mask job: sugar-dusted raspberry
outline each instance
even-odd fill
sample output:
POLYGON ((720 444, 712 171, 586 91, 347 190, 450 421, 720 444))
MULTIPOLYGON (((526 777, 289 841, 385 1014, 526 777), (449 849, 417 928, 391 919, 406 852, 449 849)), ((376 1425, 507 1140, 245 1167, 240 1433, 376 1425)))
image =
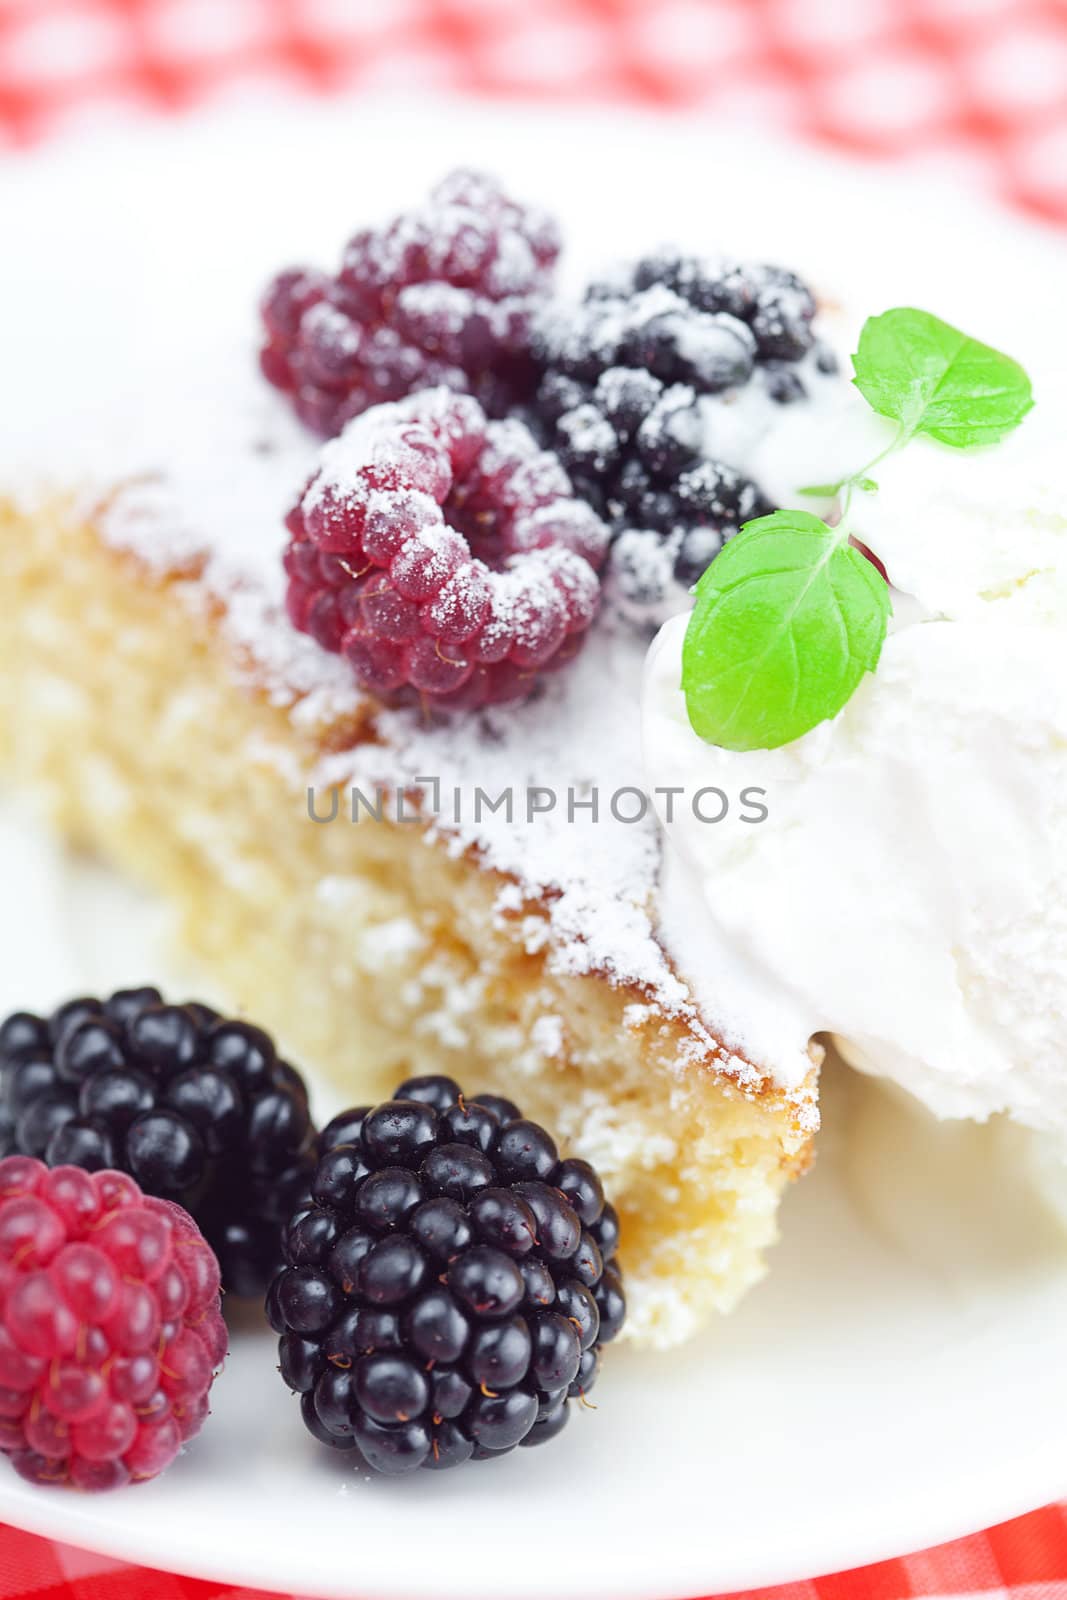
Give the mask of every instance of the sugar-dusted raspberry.
POLYGON ((590 506, 576 499, 557 457, 541 449, 518 420, 490 421, 474 398, 439 387, 366 412, 323 448, 317 472, 286 522, 293 536, 285 557, 290 618, 326 649, 344 654, 367 690, 388 701, 415 700, 446 708, 469 709, 526 695, 540 672, 554 670, 572 658, 597 610, 608 531, 590 506))
POLYGON ((187 1212, 172 1202, 146 1196, 126 1174, 45 1164, 27 1156, 11 1156, 0 1161, 0 1447, 21 1475, 35 1482, 89 1489, 111 1488, 157 1476, 200 1429, 207 1414, 208 1392, 227 1351, 227 1337, 219 1306, 220 1275, 217 1259, 187 1212))
POLYGON ((299 416, 316 431, 330 436, 367 407, 440 383, 475 395, 489 414, 500 415, 532 394, 537 379, 530 352, 532 319, 550 287, 560 243, 555 225, 546 215, 511 201, 489 177, 461 170, 441 181, 421 208, 400 215, 381 228, 361 231, 348 242, 337 278, 304 267, 282 271, 267 288, 260 306, 265 335, 260 363, 269 382, 290 393, 299 416))

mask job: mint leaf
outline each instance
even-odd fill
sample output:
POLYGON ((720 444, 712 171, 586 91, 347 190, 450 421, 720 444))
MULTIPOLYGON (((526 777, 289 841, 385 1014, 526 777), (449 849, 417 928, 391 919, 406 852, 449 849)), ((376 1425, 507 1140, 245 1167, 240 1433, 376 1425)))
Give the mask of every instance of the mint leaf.
POLYGON ((865 322, 854 359, 855 384, 876 412, 899 421, 906 434, 924 433, 952 447, 992 444, 1014 429, 1033 405, 1031 382, 1022 367, 1008 356, 972 338, 929 313, 912 308, 896 308, 865 322))
POLYGON ((881 652, 890 608, 888 587, 871 563, 836 530, 804 511, 780 511, 747 524, 711 564, 697 584, 695 605, 684 640, 682 684, 691 725, 701 738, 734 751, 774 748, 792 741, 845 706, 865 672, 873 670, 881 652))
MULTIPOLYGON (((861 548, 855 548, 844 525, 834 529, 805 511, 782 511, 747 524, 708 568, 696 587, 696 601, 683 644, 682 684, 691 726, 706 741, 737 751, 781 747, 838 713, 880 657, 890 611, 888 583, 861 548)), ((815 498, 843 494, 842 519, 846 519, 854 490, 877 491, 871 471, 917 432, 954 447, 992 444, 1016 427, 1034 404, 1029 377, 1015 361, 926 312, 898 307, 866 322, 854 360, 855 384, 875 411, 898 422, 896 436, 870 463, 837 483, 809 485, 798 492, 815 498)))

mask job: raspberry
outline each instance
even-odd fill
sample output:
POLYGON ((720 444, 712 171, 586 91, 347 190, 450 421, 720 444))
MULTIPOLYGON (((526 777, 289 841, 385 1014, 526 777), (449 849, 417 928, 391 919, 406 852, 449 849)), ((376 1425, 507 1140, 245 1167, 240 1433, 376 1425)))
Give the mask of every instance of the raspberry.
MULTIPOLYGON (((309 1119, 306 1090, 296 1071, 278 1059, 268 1035, 244 1022, 225 1020, 203 1005, 167 1006, 155 988, 119 991, 103 1001, 87 997, 62 1006, 48 1019, 18 1012, 0 1025, 0 1155, 15 1151, 59 1168, 123 1168, 149 1193, 181 1202, 194 1212, 221 1263, 226 1287, 235 1294, 261 1296, 277 1267, 279 1224, 306 1183, 313 1161, 314 1130, 309 1119)), ((74 1223, 83 1192, 69 1182, 57 1192, 56 1205, 74 1223)), ((112 1171, 108 1179, 118 1200, 133 1182, 112 1171)))
POLYGON ((206 1419, 208 1392, 226 1353, 227 1339, 219 1304, 220 1275, 216 1258, 188 1214, 167 1201, 147 1196, 123 1174, 61 1166, 49 1169, 39 1160, 11 1155, 0 1161, 0 1447, 21 1475, 35 1482, 98 1490, 146 1480, 162 1473, 206 1419))
POLYGON ((626 1312, 617 1262, 618 1220, 593 1169, 582 1160, 560 1158, 553 1138, 502 1098, 483 1094, 467 1101, 453 1079, 432 1076, 407 1080, 389 1103, 343 1112, 325 1129, 311 1199, 295 1212, 284 1234, 286 1268, 271 1287, 267 1310, 279 1338, 280 1369, 287 1386, 300 1394, 303 1420, 313 1436, 339 1450, 356 1450, 370 1468, 388 1474, 449 1467, 549 1441, 567 1425, 571 1399, 584 1400, 597 1379, 601 1347, 618 1335, 626 1312))
POLYGON ((489 177, 459 170, 443 180, 420 209, 398 216, 379 230, 364 230, 349 241, 336 279, 306 267, 284 270, 267 288, 260 306, 266 339, 261 354, 262 371, 273 385, 291 394, 298 415, 317 432, 335 435, 351 417, 376 404, 396 400, 418 389, 443 384, 475 395, 489 414, 498 417, 533 394, 537 374, 530 352, 533 317, 548 291, 559 250, 558 232, 550 218, 512 202, 489 177))
POLYGON ((286 522, 293 536, 285 558, 290 620, 328 650, 344 654, 365 689, 386 701, 416 700, 440 708, 471 709, 527 695, 541 671, 554 670, 573 657, 598 608, 598 569, 607 550, 608 531, 591 508, 574 498, 566 473, 517 420, 489 421, 474 398, 436 388, 367 412, 322 450, 319 468, 286 522))
POLYGON ((543 373, 531 414, 540 439, 556 450, 576 489, 611 525, 614 541, 609 568, 609 590, 618 607, 637 621, 657 623, 685 604, 685 594, 743 522, 774 509, 756 484, 715 457, 715 421, 703 403, 705 397, 757 387, 776 405, 805 399, 807 376, 796 369, 810 351, 820 371, 832 370, 832 355, 814 342, 814 297, 796 276, 779 268, 714 264, 674 255, 645 259, 590 287, 576 312, 555 308, 541 317, 535 342, 543 373))

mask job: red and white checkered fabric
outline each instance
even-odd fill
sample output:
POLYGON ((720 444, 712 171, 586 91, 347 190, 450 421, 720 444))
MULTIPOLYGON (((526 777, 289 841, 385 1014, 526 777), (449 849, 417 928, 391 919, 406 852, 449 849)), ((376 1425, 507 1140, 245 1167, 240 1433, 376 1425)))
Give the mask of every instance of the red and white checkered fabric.
MULTIPOLYGON (((841 1574, 735 1596, 731 1600, 1064 1600, 1067 1595, 1067 1509, 1049 1508, 937 1549, 841 1574)), ((278 1596, 122 1564, 0 1525, 0 1600, 309 1600, 305 1597, 278 1596)))
MULTIPOLYGON (((1067 225, 1067 0, 0 0, 0 149, 79 132, 89 125, 285 91, 310 93, 430 88, 481 95, 639 103, 739 114, 874 158, 946 158, 984 176, 990 188, 1017 205, 1067 225)), ((1049 1508, 954 1544, 853 1572, 739 1597, 754 1600, 1067 1600, 1067 1509, 1049 1508)), ((264 1600, 262 1594, 117 1564, 0 1526, 0 1600, 264 1600)))
POLYGON ((80 126, 92 119, 171 109, 283 87, 315 91, 432 87, 479 94, 608 100, 738 111, 871 156, 948 155, 984 169, 999 192, 1034 211, 1067 222, 1067 10, 1063 0, 0 0, 0 138, 21 143, 80 126))

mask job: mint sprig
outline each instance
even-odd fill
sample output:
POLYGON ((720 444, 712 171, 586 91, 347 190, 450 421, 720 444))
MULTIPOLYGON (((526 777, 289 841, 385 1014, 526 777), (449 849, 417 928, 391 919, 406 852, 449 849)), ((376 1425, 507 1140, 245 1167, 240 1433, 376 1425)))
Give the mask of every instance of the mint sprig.
POLYGON ((883 645, 890 608, 888 586, 871 563, 818 517, 800 510, 773 514, 748 523, 709 566, 698 583, 696 606, 685 638, 682 685, 692 726, 704 740, 736 751, 777 747, 808 731, 849 698, 867 670, 873 670, 883 645))
POLYGON ((746 524, 701 576, 683 647, 682 686, 692 727, 704 740, 735 751, 778 748, 838 714, 865 676, 877 667, 891 609, 888 586, 874 565, 850 543, 848 516, 854 491, 876 492, 871 470, 921 432, 955 449, 995 443, 1018 425, 1033 405, 1030 381, 1017 362, 924 311, 900 307, 866 321, 854 360, 855 384, 874 410, 898 422, 898 431, 887 449, 837 484, 816 486, 801 492, 839 497, 841 517, 833 528, 808 512, 783 510, 746 524))
POLYGON ((954 448, 993 444, 1015 428, 1033 406, 1031 383, 1023 368, 1010 357, 966 335, 931 314, 911 308, 897 308, 865 322, 853 361, 855 385, 875 411, 900 423, 907 438, 921 432, 954 448))

